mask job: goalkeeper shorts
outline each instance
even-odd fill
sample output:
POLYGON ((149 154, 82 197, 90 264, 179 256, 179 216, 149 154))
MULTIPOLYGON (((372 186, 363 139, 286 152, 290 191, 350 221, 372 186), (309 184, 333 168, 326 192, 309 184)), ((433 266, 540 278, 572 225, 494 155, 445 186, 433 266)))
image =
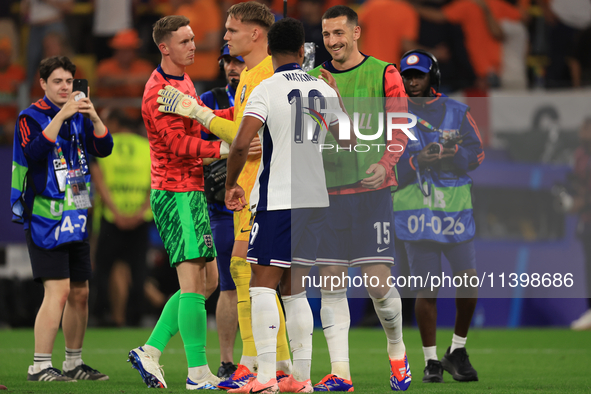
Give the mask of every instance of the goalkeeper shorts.
POLYGON ((199 191, 181 192, 175 192, 151 189, 150 201, 156 225, 169 257, 171 266, 189 260, 203 257, 208 261, 212 261, 216 256, 216 251, 213 240, 206 200, 204 193, 199 191))

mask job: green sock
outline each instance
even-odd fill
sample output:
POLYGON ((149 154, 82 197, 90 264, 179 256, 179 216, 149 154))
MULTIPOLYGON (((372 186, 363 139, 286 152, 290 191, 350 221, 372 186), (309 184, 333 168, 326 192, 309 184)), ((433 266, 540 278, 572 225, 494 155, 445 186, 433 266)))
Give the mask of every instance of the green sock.
POLYGON ((179 331, 179 309, 180 289, 169 299, 164 308, 159 319, 150 336, 146 344, 154 347, 163 352, 170 339, 179 331))
POLYGON ((205 296, 195 293, 182 293, 180 296, 178 315, 179 330, 183 341, 188 364, 189 368, 207 365, 207 361, 205 352, 207 320, 206 321, 205 296))

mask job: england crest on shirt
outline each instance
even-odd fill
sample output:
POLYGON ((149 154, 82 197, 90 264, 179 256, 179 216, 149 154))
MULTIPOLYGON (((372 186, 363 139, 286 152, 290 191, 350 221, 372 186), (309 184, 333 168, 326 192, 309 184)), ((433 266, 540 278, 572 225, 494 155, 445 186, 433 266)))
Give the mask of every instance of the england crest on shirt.
POLYGON ((247 87, 246 83, 243 87, 242 92, 241 90, 240 100, 241 104, 243 103, 245 96, 247 88, 247 87))
POLYGON ((212 236, 208 234, 204 235, 203 236, 205 244, 208 248, 212 248, 213 244, 212 236))

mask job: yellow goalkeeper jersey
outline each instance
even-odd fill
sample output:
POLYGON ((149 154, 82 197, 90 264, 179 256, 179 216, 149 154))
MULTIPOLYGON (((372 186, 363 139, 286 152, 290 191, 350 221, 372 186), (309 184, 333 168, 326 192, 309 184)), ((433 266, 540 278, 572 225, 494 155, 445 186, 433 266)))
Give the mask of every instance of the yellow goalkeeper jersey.
MULTIPOLYGON (((254 88, 260 84, 260 82, 272 76, 274 72, 270 55, 252 69, 244 69, 241 74, 239 84, 236 91, 235 100, 234 115, 236 124, 239 125, 244 114, 244 109, 250 95, 254 88)), ((250 199, 250 195, 256 179, 260 163, 261 155, 249 156, 245 165, 237 181, 240 186, 244 189, 247 202, 249 203, 250 199)), ((234 229, 237 240, 248 240, 248 235, 250 228, 250 214, 249 210, 245 209, 235 214, 235 225, 234 229)))

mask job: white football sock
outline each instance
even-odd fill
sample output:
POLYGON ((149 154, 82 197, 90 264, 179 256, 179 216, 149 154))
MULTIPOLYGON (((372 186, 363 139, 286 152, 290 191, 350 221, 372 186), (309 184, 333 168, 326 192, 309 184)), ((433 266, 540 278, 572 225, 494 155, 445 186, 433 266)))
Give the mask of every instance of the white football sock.
POLYGON ((286 359, 288 360, 284 360, 276 361, 276 371, 282 371, 286 374, 288 375, 292 373, 292 363, 291 359, 286 359))
POLYGON ((191 380, 195 382, 201 380, 205 378, 211 374, 208 364, 200 366, 188 368, 188 376, 191 380))
POLYGON ((292 296, 283 296, 282 298, 286 314, 286 326, 290 340, 290 344, 293 355, 293 376, 295 380, 302 382, 310 379, 310 373, 312 352, 313 315, 308 301, 306 297, 306 291, 300 293, 292 296))
POLYGON ((153 358, 154 358, 156 363, 158 363, 160 356, 161 358, 162 352, 157 348, 147 344, 142 347, 146 353, 147 353, 153 358))
POLYGON ((332 291, 328 290, 321 290, 321 320, 324 333, 328 346, 331 362, 331 373, 336 375, 344 379, 350 380, 349 355, 349 349, 348 336, 350 324, 350 318, 348 302, 346 296, 346 289, 332 291))
POLYGON ((256 368, 257 358, 256 356, 248 356, 242 355, 241 357, 240 364, 246 366, 250 371, 252 373, 256 372, 256 368))
POLYGON ((254 340, 257 352, 258 370, 257 379, 263 384, 276 377, 276 358, 277 334, 280 323, 280 318, 276 300, 276 290, 264 287, 250 287, 251 303, 252 327, 254 340))
POLYGON ((338 361, 336 362, 331 362, 331 374, 333 374, 346 380, 351 380, 350 369, 350 367, 349 362, 338 361))
POLYGON ((467 337, 461 337, 455 334, 453 334, 452 340, 452 344, 450 350, 450 355, 455 350, 459 348, 464 348, 467 341, 467 337))
POLYGON ((43 353, 34 353, 34 360, 33 369, 34 373, 37 373, 44 369, 52 367, 52 360, 51 362, 52 354, 50 353, 47 354, 43 353))
POLYGON ((371 296, 376 313, 386 334, 388 341, 387 349, 390 358, 396 360, 404 358, 405 352, 405 346, 402 337, 402 306, 400 296, 396 288, 392 287, 384 297, 378 299, 371 296))
POLYGON ((437 346, 431 346, 429 347, 422 347, 424 355, 425 363, 426 366, 429 360, 438 360, 437 355, 437 346))

